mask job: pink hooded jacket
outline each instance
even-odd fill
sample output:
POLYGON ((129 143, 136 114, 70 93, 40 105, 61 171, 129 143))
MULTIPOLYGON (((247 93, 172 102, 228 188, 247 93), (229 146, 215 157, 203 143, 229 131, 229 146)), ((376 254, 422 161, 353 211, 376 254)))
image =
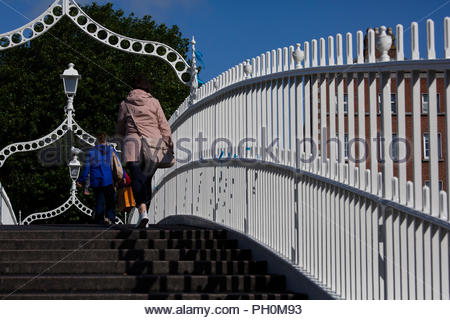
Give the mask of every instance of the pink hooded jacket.
POLYGON ((127 98, 122 102, 120 106, 116 130, 117 135, 125 138, 123 158, 124 162, 136 161, 140 161, 141 140, 131 117, 128 112, 128 108, 132 114, 141 134, 146 137, 159 139, 161 138, 167 143, 171 143, 171 131, 170 126, 165 116, 159 101, 143 90, 137 89, 130 92, 127 98))

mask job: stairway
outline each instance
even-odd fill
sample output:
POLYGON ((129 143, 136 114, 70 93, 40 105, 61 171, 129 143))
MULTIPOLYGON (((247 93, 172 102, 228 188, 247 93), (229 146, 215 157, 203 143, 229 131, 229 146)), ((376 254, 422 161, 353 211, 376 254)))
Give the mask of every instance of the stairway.
POLYGON ((267 261, 253 261, 251 250, 239 249, 237 240, 228 239, 226 230, 211 230, 181 226, 151 226, 147 229, 137 230, 125 225, 112 227, 88 226, 54 226, 0 227, 0 299, 262 299, 306 299, 306 295, 286 292, 286 281, 284 276, 267 274, 267 261))

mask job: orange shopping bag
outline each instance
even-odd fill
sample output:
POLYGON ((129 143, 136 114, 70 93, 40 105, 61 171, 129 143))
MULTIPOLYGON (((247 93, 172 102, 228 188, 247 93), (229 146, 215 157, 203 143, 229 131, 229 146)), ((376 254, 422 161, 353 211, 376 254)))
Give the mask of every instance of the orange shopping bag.
POLYGON ((125 186, 119 190, 117 199, 118 203, 119 210, 122 212, 127 212, 129 213, 132 208, 135 207, 135 202, 133 192, 131 186, 125 186))

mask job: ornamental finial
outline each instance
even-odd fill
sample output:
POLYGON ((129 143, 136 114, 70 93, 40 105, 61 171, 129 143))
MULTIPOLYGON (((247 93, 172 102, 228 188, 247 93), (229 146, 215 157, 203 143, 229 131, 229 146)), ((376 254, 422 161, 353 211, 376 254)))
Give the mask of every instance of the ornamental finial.
POLYGON ((381 54, 380 61, 385 62, 390 61, 390 58, 388 54, 388 50, 391 48, 392 44, 392 37, 388 35, 387 36, 386 30, 388 29, 384 26, 381 26, 380 29, 379 34, 377 34, 376 45, 377 50, 382 53, 381 54))
POLYGON ((294 60, 296 64, 295 66, 297 70, 298 69, 302 68, 302 64, 301 64, 304 59, 304 52, 301 50, 300 45, 298 42, 296 45, 296 50, 292 53, 293 55, 294 60))

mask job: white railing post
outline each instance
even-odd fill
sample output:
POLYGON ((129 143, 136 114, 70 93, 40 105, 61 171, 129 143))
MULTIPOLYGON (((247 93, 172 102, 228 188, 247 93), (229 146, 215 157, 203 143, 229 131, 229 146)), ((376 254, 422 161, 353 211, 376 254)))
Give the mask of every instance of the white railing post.
MULTIPOLYGON (((404 72, 398 71, 396 79, 397 93, 397 128, 398 126, 397 137, 398 141, 396 145, 398 146, 397 152, 398 160, 402 160, 406 158, 407 152, 407 145, 401 141, 406 141, 406 129, 405 104, 405 81, 404 72)), ((406 189, 407 187, 407 168, 406 161, 398 161, 399 198, 400 203, 405 204, 407 203, 406 189)), ((403 26, 399 24, 396 27, 396 51, 397 61, 404 61, 404 41, 403 26)))
POLYGON ((326 66, 326 51, 325 40, 324 38, 320 38, 319 43, 319 48, 320 55, 319 53, 320 59, 320 66, 326 66))
POLYGON ((353 64, 353 48, 352 35, 351 33, 347 33, 346 36, 346 64, 350 65, 353 64))
POLYGON ((266 60, 266 56, 265 54, 261 54, 260 58, 261 62, 260 69, 261 67, 260 71, 260 75, 262 76, 266 75, 266 68, 267 64, 266 60))
POLYGON ((403 26, 399 24, 396 27, 396 52, 397 60, 399 61, 403 61, 404 59, 404 35, 403 26))
POLYGON ((368 61, 369 63, 373 63, 376 62, 375 49, 376 49, 375 40, 375 33, 373 29, 369 29, 368 34, 368 61))
POLYGON ((282 72, 283 70, 283 50, 280 48, 278 48, 277 51, 277 72, 282 72))
POLYGON ((360 64, 364 63, 364 39, 363 32, 361 31, 357 31, 357 63, 360 64))
POLYGON ((337 65, 343 65, 343 41, 342 36, 341 34, 337 34, 336 37, 336 53, 337 65))
POLYGON ((318 65, 318 53, 317 44, 317 40, 313 39, 311 42, 311 66, 313 67, 317 67, 318 65))
POLYGON ((254 58, 251 59, 252 71, 250 76, 253 78, 257 76, 257 70, 256 59, 254 58))
POLYGON ((304 42, 304 66, 305 68, 309 68, 310 66, 310 52, 309 47, 310 49, 309 42, 304 42))
MULTIPOLYGON (((413 126, 412 135, 413 169, 413 179, 415 191, 414 193, 415 207, 418 210, 422 210, 422 158, 422 141, 423 137, 421 131, 421 117, 420 84, 420 75, 418 71, 413 71, 411 79, 412 107, 412 116, 413 126)), ((415 48, 412 48, 412 55, 417 57, 416 53, 415 48)))
MULTIPOLYGON (((356 159, 355 144, 355 107, 354 103, 355 97, 354 91, 355 87, 354 74, 350 72, 347 75, 347 126, 348 138, 347 149, 349 160, 349 180, 351 185, 359 185, 359 180, 356 184, 354 179, 355 169, 355 164, 354 159, 356 159)), ((347 32, 346 37, 346 62, 349 66, 353 64, 353 55, 352 34, 347 32)))
POLYGON ((446 17, 444 21, 444 56, 446 59, 450 58, 450 17, 446 17))
POLYGON ((256 61, 254 73, 254 77, 258 77, 261 76, 261 56, 258 56, 256 59, 256 61))
POLYGON ((436 58, 435 45, 435 37, 434 24, 433 20, 429 19, 427 21, 427 59, 431 60, 436 58))
POLYGON ((289 69, 290 64, 290 60, 289 51, 287 47, 284 47, 283 50, 283 71, 288 71, 289 69))
POLYGON ((388 199, 392 199, 392 187, 393 167, 393 163, 391 155, 392 139, 392 119, 391 112, 392 114, 391 105, 391 74, 387 72, 383 72, 381 75, 381 84, 383 107, 382 122, 383 124, 382 129, 383 139, 384 137, 383 146, 383 151, 384 155, 383 164, 383 172, 384 184, 383 188, 384 192, 384 198, 388 199))
MULTIPOLYGON (((377 111, 377 90, 376 85, 377 76, 376 72, 370 72, 368 81, 369 89, 369 109, 370 135, 369 133, 370 141, 370 161, 371 183, 370 189, 373 194, 378 194, 378 158, 379 142, 378 138, 377 111)), ((375 63, 375 35, 374 30, 371 29, 368 31, 369 63, 375 63)))
POLYGON ((266 53, 266 64, 265 68, 266 70, 265 74, 268 75, 272 73, 272 68, 271 57, 271 53, 272 52, 268 51, 266 53))
MULTIPOLYGON (((338 126, 338 135, 339 147, 338 151, 339 173, 339 179, 342 183, 344 180, 344 167, 343 165, 345 161, 345 139, 344 106, 344 75, 341 73, 337 73, 337 92, 338 126)), ((342 35, 337 33, 336 40, 336 57, 337 65, 343 65, 343 56, 342 35)))
POLYGON ((273 74, 277 72, 277 50, 273 49, 271 52, 271 63, 272 61, 271 69, 271 73, 273 74))
POLYGON ((288 51, 289 49, 288 56, 289 54, 288 70, 294 70, 296 68, 294 56, 293 56, 296 49, 294 46, 290 45, 288 51))
POLYGON ((331 66, 335 65, 334 50, 334 38, 331 36, 329 36, 328 39, 328 62, 329 66, 331 66))
POLYGON ((414 60, 418 60, 420 59, 419 46, 419 35, 418 24, 417 22, 413 22, 411 25, 411 59, 414 60))

